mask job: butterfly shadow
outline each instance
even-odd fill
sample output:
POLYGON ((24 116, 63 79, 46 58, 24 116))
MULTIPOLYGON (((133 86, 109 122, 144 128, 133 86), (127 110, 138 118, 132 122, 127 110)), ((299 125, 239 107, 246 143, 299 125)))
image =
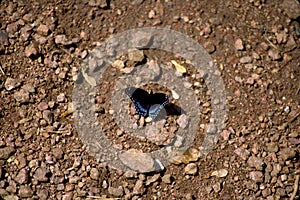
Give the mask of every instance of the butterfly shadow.
POLYGON ((178 116, 184 114, 186 114, 186 111, 181 108, 182 107, 175 105, 177 104, 170 103, 169 104, 165 106, 166 111, 168 116, 178 116))
POLYGON ((186 110, 185 112, 181 107, 176 105, 177 104, 171 103, 167 104, 164 108, 164 109, 161 110, 157 116, 154 121, 158 121, 164 119, 165 119, 166 116, 179 116, 183 114, 186 114, 186 110))

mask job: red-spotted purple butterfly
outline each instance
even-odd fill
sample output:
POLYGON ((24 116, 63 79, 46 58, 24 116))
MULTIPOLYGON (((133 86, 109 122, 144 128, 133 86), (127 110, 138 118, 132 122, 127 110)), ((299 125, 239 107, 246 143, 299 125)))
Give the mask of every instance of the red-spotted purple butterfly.
POLYGON ((153 119, 155 119, 163 108, 169 103, 169 99, 167 95, 162 93, 158 93, 150 94, 146 91, 142 89, 133 87, 125 88, 125 92, 130 98, 134 104, 137 112, 140 116, 144 116, 144 117, 148 116, 152 118, 153 119))

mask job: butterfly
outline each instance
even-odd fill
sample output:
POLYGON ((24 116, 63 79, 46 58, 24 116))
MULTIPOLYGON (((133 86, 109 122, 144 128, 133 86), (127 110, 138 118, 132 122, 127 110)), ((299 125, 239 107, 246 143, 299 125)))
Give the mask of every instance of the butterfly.
POLYGON ((148 116, 152 118, 153 119, 155 119, 163 108, 169 103, 169 99, 167 95, 162 93, 153 93, 155 94, 150 93, 150 94, 146 91, 142 89, 133 87, 125 88, 125 92, 130 98, 134 104, 137 112, 140 116, 144 116, 144 117, 148 116))

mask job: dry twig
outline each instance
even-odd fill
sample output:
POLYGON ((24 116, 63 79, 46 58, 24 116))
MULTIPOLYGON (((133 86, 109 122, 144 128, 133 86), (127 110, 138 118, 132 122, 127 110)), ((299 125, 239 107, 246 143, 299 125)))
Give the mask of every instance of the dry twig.
POLYGON ((1 65, 0 66, 0 70, 3 75, 5 75, 4 71, 1 65))
POLYGON ((105 198, 97 196, 87 196, 87 198, 97 199, 104 200, 118 200, 121 198, 105 198))
POLYGON ((269 43, 273 48, 278 50, 281 51, 280 48, 279 48, 274 44, 265 36, 264 37, 269 43))
POLYGON ((58 131, 52 130, 48 130, 40 129, 40 127, 37 131, 37 134, 42 133, 54 133, 59 134, 68 133, 71 131, 69 130, 56 130, 58 131))
POLYGON ((290 198, 290 200, 294 200, 297 194, 299 188, 298 184, 299 186, 299 181, 300 175, 296 175, 296 178, 294 184, 294 190, 290 198))
POLYGON ((295 120, 296 120, 297 117, 300 116, 300 112, 298 113, 290 120, 289 119, 289 123, 291 123, 295 120))

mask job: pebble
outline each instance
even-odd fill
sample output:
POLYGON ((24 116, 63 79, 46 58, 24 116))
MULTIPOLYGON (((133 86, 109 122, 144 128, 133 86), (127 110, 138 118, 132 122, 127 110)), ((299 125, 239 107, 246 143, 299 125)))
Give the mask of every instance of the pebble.
POLYGON ((108 1, 104 0, 92 0, 88 2, 89 6, 94 6, 92 7, 96 6, 102 8, 107 8, 108 6, 108 1))
POLYGON ((57 97, 57 101, 60 103, 64 102, 65 100, 65 94, 64 93, 60 93, 57 97))
POLYGON ((15 179, 16 182, 20 184, 23 184, 28 182, 28 175, 29 177, 28 171, 24 168, 20 170, 15 179))
POLYGON ((3 194, 4 200, 19 200, 19 197, 15 195, 6 195, 8 196, 4 195, 3 194), (5 197, 4 198, 4 196, 5 196, 5 197))
POLYGON ((14 23, 8 24, 6 28, 6 32, 7 32, 12 35, 16 35, 14 34, 17 33, 19 29, 19 27, 20 27, 18 22, 16 22, 14 23))
POLYGON ((253 85, 255 81, 256 80, 252 77, 249 77, 248 79, 247 77, 246 84, 253 85))
POLYGON ((34 18, 32 13, 28 13, 24 15, 22 19, 26 22, 29 22, 30 23, 34 21, 34 18))
POLYGON ((78 182, 80 179, 80 177, 76 176, 72 177, 69 178, 69 183, 74 184, 78 183, 78 182))
POLYGON ((65 191, 68 191, 66 192, 74 190, 74 187, 76 187, 72 184, 66 183, 65 191))
POLYGON ((117 187, 119 188, 111 187, 111 185, 108 189, 108 193, 114 196, 115 197, 122 197, 124 193, 123 187, 121 186, 117 187))
POLYGON ((285 32, 281 31, 283 32, 278 33, 276 37, 276 39, 279 44, 286 43, 287 42, 287 38, 288 36, 285 32))
POLYGON ((243 50, 244 49, 244 45, 242 40, 241 39, 237 39, 235 42, 235 48, 238 50, 243 50))
POLYGON ((126 66, 125 65, 124 61, 120 60, 118 60, 114 61, 114 63, 112 65, 112 66, 117 68, 122 69, 126 66))
POLYGON ((33 176, 35 179, 41 182, 47 182, 49 179, 47 175, 49 172, 46 168, 40 167, 38 168, 37 168, 33 176))
POLYGON ((253 62, 252 61, 252 57, 250 56, 245 56, 241 58, 240 59, 240 63, 244 64, 249 63, 253 62))
POLYGON ((279 52, 280 51, 276 50, 270 49, 268 52, 268 56, 272 59, 270 60, 276 61, 280 60, 282 57, 279 52))
POLYGON ((253 58, 257 60, 259 60, 261 58, 259 54, 255 52, 253 52, 252 55, 253 58))
POLYGON ((55 147, 57 148, 53 148, 52 152, 54 157, 57 159, 62 159, 64 154, 64 152, 61 148, 55 147))
POLYGON ((285 189, 281 188, 277 188, 276 190, 276 194, 278 194, 275 196, 279 196, 282 197, 286 196, 286 192, 285 189))
POLYGON ((152 60, 151 60, 147 62, 148 64, 148 68, 150 73, 155 76, 155 77, 160 75, 160 65, 156 62, 158 61, 152 60))
POLYGON ((280 158, 285 161, 291 159, 293 159, 296 155, 296 151, 292 148, 286 147, 288 148, 285 148, 281 150, 280 150, 279 154, 279 158, 280 158))
POLYGON ((144 54, 142 50, 132 49, 133 50, 129 50, 128 55, 128 59, 131 61, 135 62, 139 62, 143 61, 144 57, 144 54))
POLYGON ((37 162, 40 162, 36 159, 32 159, 34 160, 30 160, 28 164, 29 168, 31 168, 31 169, 35 168, 40 164, 37 162))
POLYGON ((32 57, 37 56, 38 52, 38 50, 36 46, 32 44, 28 46, 26 46, 25 51, 25 56, 28 57, 32 57))
POLYGON ((105 189, 108 188, 108 184, 106 180, 105 179, 102 183, 102 187, 105 189))
POLYGON ((143 126, 144 124, 144 122, 149 123, 154 120, 150 117, 147 117, 146 119, 143 117, 141 117, 140 120, 140 126, 143 126), (143 121, 143 119, 144 119, 144 120, 143 121))
POLYGON ((37 33, 43 36, 48 36, 48 35, 50 31, 49 27, 47 25, 41 24, 37 29, 37 33))
POLYGON ((7 8, 6 12, 10 15, 11 15, 15 12, 17 7, 15 3, 14 5, 12 2, 10 2, 7 7, 7 8))
POLYGON ((198 168, 196 164, 195 163, 191 163, 187 165, 184 169, 185 174, 192 175, 194 175, 198 172, 198 168))
POLYGON ((230 133, 231 135, 230 131, 227 130, 223 130, 221 134, 221 136, 222 136, 224 140, 228 140, 230 137, 230 133))
POLYGON ((66 35, 57 35, 55 38, 55 43, 58 44, 65 44, 67 40, 66 35))
POLYGON ((272 152, 276 152, 274 153, 278 152, 279 148, 277 143, 273 142, 269 143, 265 146, 267 146, 267 151, 272 152))
POLYGON ((16 182, 15 182, 11 180, 8 182, 10 184, 6 187, 6 191, 10 193, 16 193, 17 189, 17 185, 16 182))
POLYGON ((195 199, 193 195, 190 193, 189 193, 185 195, 185 199, 187 200, 191 200, 195 199))
POLYGON ((5 31, 0 31, 0 44, 4 46, 8 46, 9 44, 9 40, 8 33, 4 32, 5 31))
POLYGON ((82 162, 80 157, 79 157, 75 158, 75 159, 73 163, 72 168, 76 168, 80 166, 82 162))
POLYGON ((38 105, 38 109, 41 111, 48 109, 48 104, 45 102, 40 102, 38 105))
POLYGON ((143 181, 141 180, 137 180, 137 181, 133 189, 133 194, 140 194, 140 195, 144 193, 146 190, 146 189, 143 184, 143 181))
POLYGON ((247 181, 244 183, 247 189, 255 191, 258 189, 258 186, 255 182, 251 181, 247 181))
POLYGON ((25 185, 21 185, 19 189, 19 196, 22 198, 31 198, 33 196, 33 192, 31 188, 30 187, 25 185))
POLYGON ((90 177, 94 180, 98 180, 99 178, 100 173, 99 172, 97 168, 92 168, 90 171, 90 177))
POLYGON ((72 40, 68 40, 66 36, 67 35, 57 35, 55 38, 55 43, 57 44, 61 44, 66 46, 69 45, 75 44, 79 42, 81 40, 78 38, 73 38, 72 40))
POLYGON ((269 188, 265 188, 267 189, 262 190, 262 194, 264 198, 265 197, 271 194, 271 189, 269 188))
POLYGON ((264 177, 262 172, 258 171, 251 171, 249 174, 250 179, 251 179, 256 182, 260 182, 259 183, 263 182, 264 177))
POLYGON ((42 114, 44 120, 45 119, 46 120, 48 124, 52 124, 53 122, 53 113, 49 110, 44 110, 42 114))
POLYGON ((188 120, 186 115, 185 114, 181 114, 183 115, 180 115, 178 119, 176 121, 179 126, 184 129, 185 128, 186 128, 188 124, 188 120))
POLYGON ((293 36, 290 36, 286 44, 287 47, 289 48, 293 48, 296 44, 296 42, 293 36))
POLYGON ((149 14, 148 12, 148 17, 149 19, 153 19, 155 15, 155 11, 154 10, 150 10, 149 14))
POLYGON ((204 46, 205 50, 207 50, 208 53, 211 54, 214 52, 215 52, 216 48, 215 45, 210 42, 206 42, 205 44, 204 42, 203 48, 204 46))
MULTIPOLYGON (((145 135, 148 140, 158 145, 166 144, 164 143, 169 139, 173 137, 174 136, 170 133, 166 131, 161 131, 160 128, 161 126, 162 128, 165 123, 165 120, 161 120, 157 122, 152 126, 147 127, 145 131, 145 135)), ((167 143, 169 143, 168 141, 167 143)))
POLYGON ((150 172, 155 170, 154 161, 152 157, 148 154, 140 152, 139 151, 134 149, 130 149, 119 156, 121 161, 127 166, 133 170, 134 170, 141 173, 150 172))
POLYGON ((160 174, 155 174, 155 175, 148 177, 145 185, 147 186, 159 180, 160 176, 160 174))
POLYGON ((137 178, 137 172, 131 170, 127 170, 124 174, 125 177, 129 179, 136 178, 137 178))
POLYGON ((247 159, 250 154, 250 152, 248 150, 240 148, 238 148, 234 150, 234 154, 235 153, 244 160, 248 160, 247 159))
POLYGON ((290 138, 288 139, 291 144, 295 145, 299 145, 300 143, 300 139, 294 138, 290 138))
POLYGON ((262 170, 263 168, 264 163, 261 158, 259 158, 255 156, 251 156, 248 160, 247 162, 250 167, 253 167, 257 169, 255 170, 262 170))
POLYGON ((172 182, 172 178, 171 174, 165 174, 162 178, 162 182, 166 183, 167 184, 171 184, 172 182))
POLYGON ((71 191, 69 192, 68 192, 62 196, 62 200, 72 200, 73 198, 73 192, 71 191))
POLYGON ((29 92, 25 90, 23 88, 18 91, 14 93, 14 96, 15 100, 21 103, 25 103, 29 102, 30 98, 30 96, 29 92))
MULTIPOLYGON (((58 184, 56 188, 58 191, 61 191, 65 189, 65 188, 64 184, 58 184)), ((81 188, 81 187, 80 186, 80 188, 81 188)))
POLYGON ((5 148, 0 148, 0 159, 6 160, 17 151, 12 147, 3 147, 5 148))
POLYGON ((220 170, 213 171, 211 174, 211 176, 215 176, 220 178, 221 177, 226 177, 228 174, 228 170, 226 169, 218 169, 220 170))
POLYGON ((207 24, 205 28, 200 32, 200 35, 208 35, 212 32, 212 28, 211 25, 207 24))
POLYGON ((222 187, 220 183, 217 183, 212 186, 212 187, 214 191, 214 192, 219 193, 221 191, 222 187))
POLYGON ((43 200, 47 200, 48 199, 48 195, 49 195, 47 190, 45 189, 40 189, 42 190, 38 190, 37 195, 39 198, 39 199, 43 200))
POLYGON ((172 96, 173 98, 177 100, 178 98, 179 100, 180 96, 175 90, 171 90, 172 96))
MULTIPOLYGON (((28 41, 32 33, 33 27, 32 27, 28 25, 24 26, 26 27, 21 28, 20 33, 21 31, 21 37, 23 40, 24 41, 28 41)), ((39 43, 40 41, 38 40, 40 36, 41 38, 42 36, 36 34, 36 35, 33 36, 34 40, 35 40, 39 43)))
POLYGON ((33 85, 31 84, 27 84, 22 87, 25 91, 26 91, 30 93, 34 93, 35 91, 35 89, 33 85))
POLYGON ((4 87, 5 85, 6 90, 10 91, 14 89, 20 85, 20 83, 15 79, 8 77, 5 82, 4 87))
POLYGON ((208 194, 212 192, 213 189, 212 186, 208 185, 210 186, 205 187, 205 190, 208 194))

